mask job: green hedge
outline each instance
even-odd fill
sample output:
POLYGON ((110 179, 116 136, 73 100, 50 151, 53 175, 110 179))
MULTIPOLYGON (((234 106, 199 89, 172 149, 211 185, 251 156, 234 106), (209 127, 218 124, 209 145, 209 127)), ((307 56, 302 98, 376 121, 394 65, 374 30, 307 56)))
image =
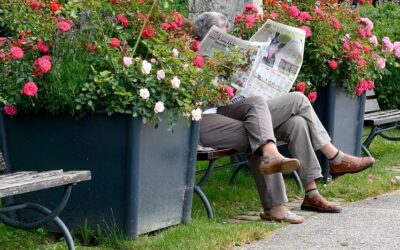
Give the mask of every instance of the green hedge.
MULTIPOLYGON (((392 42, 396 41, 400 41, 400 5, 393 3, 387 3, 376 6, 378 7, 366 6, 361 7, 361 16, 367 17, 374 22, 374 27, 373 31, 380 41, 384 36, 388 36, 392 42)), ((376 91, 378 93, 380 106, 385 109, 390 108, 399 108, 400 100, 400 95, 397 94, 400 89, 400 64, 399 66, 400 59, 396 59, 396 63, 391 64, 387 63, 386 68, 391 72, 380 79, 375 79, 376 91)))

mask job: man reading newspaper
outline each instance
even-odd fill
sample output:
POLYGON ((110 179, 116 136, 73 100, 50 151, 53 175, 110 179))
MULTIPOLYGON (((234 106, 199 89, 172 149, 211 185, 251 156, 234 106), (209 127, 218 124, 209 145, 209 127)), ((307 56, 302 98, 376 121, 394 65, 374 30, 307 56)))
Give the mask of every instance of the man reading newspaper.
POLYGON ((196 33, 202 41, 201 46, 202 53, 209 56, 213 55, 213 49, 225 49, 234 45, 239 46, 250 60, 250 66, 236 73, 233 85, 237 90, 237 101, 231 104, 206 111, 200 121, 200 144, 207 147, 220 148, 231 148, 241 152, 247 152, 252 154, 249 164, 258 190, 264 211, 260 216, 263 220, 285 221, 292 223, 303 223, 303 218, 289 211, 284 205, 287 200, 283 178, 281 172, 289 172, 299 167, 299 174, 306 191, 301 209, 329 213, 341 212, 341 207, 325 200, 318 192, 315 181, 322 177, 319 163, 314 150, 320 150, 330 161, 330 175, 340 175, 359 172, 369 168, 374 162, 374 157, 357 157, 346 154, 339 150, 331 143, 331 139, 319 120, 309 101, 301 92, 288 92, 297 76, 302 62, 304 47, 304 33, 298 29, 274 22, 270 20, 247 42, 219 30, 227 28, 227 20, 224 15, 214 12, 207 12, 198 16, 195 23, 196 33), (278 151, 276 145, 276 140, 287 141, 290 154, 296 159, 289 159, 282 156, 278 151))

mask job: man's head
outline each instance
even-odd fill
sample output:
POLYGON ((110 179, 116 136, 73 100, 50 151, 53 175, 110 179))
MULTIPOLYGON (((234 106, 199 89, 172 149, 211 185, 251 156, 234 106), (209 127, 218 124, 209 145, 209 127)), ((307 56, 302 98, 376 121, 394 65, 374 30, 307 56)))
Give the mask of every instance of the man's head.
POLYGON ((207 33, 211 28, 214 24, 215 25, 225 31, 228 29, 229 23, 229 22, 226 16, 220 13, 216 12, 204 12, 196 17, 195 22, 195 28, 197 37, 201 40, 202 40, 207 33))

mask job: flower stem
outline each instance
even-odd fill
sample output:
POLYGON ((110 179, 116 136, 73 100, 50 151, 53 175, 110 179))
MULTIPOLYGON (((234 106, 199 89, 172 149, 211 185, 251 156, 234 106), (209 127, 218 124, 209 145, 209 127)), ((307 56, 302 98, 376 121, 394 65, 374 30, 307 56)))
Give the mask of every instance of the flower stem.
POLYGON ((135 55, 137 47, 141 39, 142 34, 150 16, 153 11, 154 8, 157 2, 157 0, 154 0, 149 12, 148 13, 148 14, 145 20, 140 32, 139 31, 138 39, 137 39, 135 44, 133 50, 132 54, 135 55))

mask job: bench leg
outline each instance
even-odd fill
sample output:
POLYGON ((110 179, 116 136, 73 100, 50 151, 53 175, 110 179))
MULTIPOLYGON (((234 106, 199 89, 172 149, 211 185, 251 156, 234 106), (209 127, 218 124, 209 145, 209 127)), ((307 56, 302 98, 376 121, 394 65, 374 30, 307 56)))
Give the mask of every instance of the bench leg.
POLYGON ((208 199, 204 193, 199 185, 195 185, 194 188, 194 192, 197 193, 202 202, 206 209, 207 213, 209 219, 213 219, 213 213, 211 205, 208 199))
POLYGON ((62 221, 58 216, 61 212, 65 206, 69 198, 72 188, 72 184, 68 184, 70 185, 65 186, 64 195, 59 205, 53 211, 39 204, 29 202, 25 203, 17 204, 11 204, 4 207, 0 208, 0 221, 7 225, 11 227, 27 230, 37 228, 51 221, 53 221, 61 231, 63 234, 67 244, 69 250, 75 250, 74 243, 71 235, 68 229, 62 221), (30 209, 36 211, 46 216, 35 222, 24 223, 14 220, 10 218, 3 214, 4 213, 12 212, 24 209, 30 209))
POLYGON ((294 171, 293 170, 292 175, 294 178, 297 186, 300 193, 303 193, 304 191, 304 189, 300 178, 297 172, 298 171, 294 171))

